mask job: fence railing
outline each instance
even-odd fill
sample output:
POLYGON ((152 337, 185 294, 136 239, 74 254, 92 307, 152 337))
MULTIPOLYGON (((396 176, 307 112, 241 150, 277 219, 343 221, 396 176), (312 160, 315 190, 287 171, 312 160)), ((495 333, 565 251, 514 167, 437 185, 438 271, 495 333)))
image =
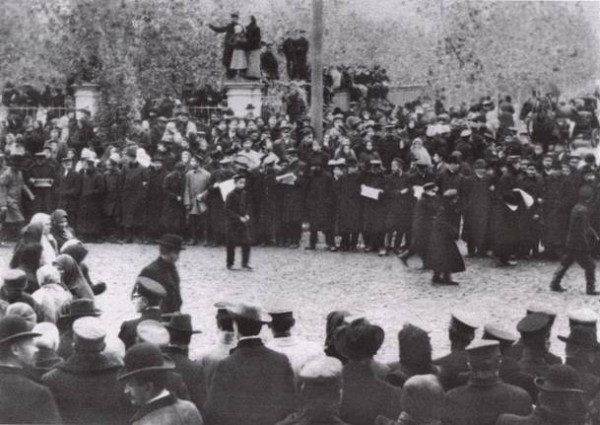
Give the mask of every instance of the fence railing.
POLYGON ((74 108, 64 107, 33 107, 11 106, 0 106, 0 120, 5 121, 9 115, 16 115, 21 119, 29 118, 36 121, 40 121, 44 124, 51 119, 58 118, 65 116, 68 112, 72 112, 74 108))

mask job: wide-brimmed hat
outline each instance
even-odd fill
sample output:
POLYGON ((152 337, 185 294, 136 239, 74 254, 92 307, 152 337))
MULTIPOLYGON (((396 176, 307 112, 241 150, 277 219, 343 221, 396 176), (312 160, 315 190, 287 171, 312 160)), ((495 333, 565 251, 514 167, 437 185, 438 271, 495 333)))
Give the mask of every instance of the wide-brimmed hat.
POLYGON ((535 384, 538 389, 543 391, 552 392, 585 393, 581 388, 580 378, 576 370, 570 366, 561 364, 551 366, 543 378, 539 377, 535 379, 535 384))
POLYGON ((72 301, 68 307, 65 313, 61 315, 61 319, 69 318, 73 318, 89 316, 100 316, 101 310, 96 308, 93 300, 86 298, 80 298, 72 301))
POLYGON ((140 343, 131 347, 126 353, 124 359, 124 366, 118 376, 118 380, 122 380, 144 374, 146 375, 171 370, 175 368, 174 363, 163 355, 158 347, 149 343, 140 343))
POLYGON ((600 349, 600 345, 598 342, 596 332, 592 328, 584 326, 576 326, 572 328, 570 333, 568 337, 559 335, 558 338, 561 341, 567 343, 567 345, 573 345, 591 350, 596 351, 600 349))
POLYGON ((193 334, 197 334, 202 333, 202 331, 193 329, 191 315, 187 314, 179 313, 175 313, 167 315, 163 315, 163 317, 170 317, 169 322, 164 326, 169 330, 188 333, 193 334))
POLYGON ((173 234, 164 234, 158 241, 158 245, 170 248, 180 251, 185 250, 183 237, 173 234))
POLYGON ((376 354, 383 343, 385 334, 383 329, 376 325, 371 324, 366 318, 357 318, 347 325, 340 328, 336 333, 334 339, 334 344, 339 353, 349 359, 354 359, 358 360, 371 357, 376 354))
POLYGON ((30 327, 22 317, 14 315, 8 315, 0 320, 0 345, 12 343, 19 340, 37 337, 41 335, 40 333, 30 331, 30 327))
POLYGON ((258 306, 250 305, 242 303, 237 303, 226 306, 227 311, 234 315, 236 317, 252 320, 266 324, 271 322, 270 318, 267 313, 264 309, 258 306))

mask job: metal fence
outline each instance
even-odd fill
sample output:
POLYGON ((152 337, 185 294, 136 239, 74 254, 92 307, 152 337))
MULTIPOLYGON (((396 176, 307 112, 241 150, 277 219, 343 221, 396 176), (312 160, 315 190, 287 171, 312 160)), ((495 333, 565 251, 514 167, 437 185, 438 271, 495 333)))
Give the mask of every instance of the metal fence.
POLYGON ((58 118, 65 116, 68 112, 72 112, 74 108, 64 107, 24 107, 20 106, 16 107, 12 106, 0 106, 0 120, 5 121, 9 115, 16 115, 23 119, 27 117, 36 121, 40 121, 44 124, 51 119, 58 118))

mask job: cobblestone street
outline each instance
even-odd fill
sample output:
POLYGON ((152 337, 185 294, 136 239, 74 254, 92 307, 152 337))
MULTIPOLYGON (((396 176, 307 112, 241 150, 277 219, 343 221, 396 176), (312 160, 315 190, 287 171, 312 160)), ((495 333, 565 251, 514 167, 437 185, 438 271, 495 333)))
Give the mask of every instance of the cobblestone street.
MULTIPOLYGON (((353 253, 347 254, 273 248, 254 248, 252 254, 253 273, 226 271, 224 248, 191 247, 182 253, 179 266, 182 283, 183 310, 192 314, 195 326, 204 332, 192 339, 192 355, 211 343, 215 337, 214 302, 222 300, 255 302, 267 307, 274 304, 291 305, 297 316, 297 335, 319 343, 324 340, 325 316, 330 310, 343 309, 365 315, 385 329, 386 339, 378 358, 389 362, 397 357, 397 332, 404 321, 412 320, 430 327, 435 356, 441 355, 447 348, 446 328, 451 309, 461 307, 480 315, 482 325, 490 320, 514 327, 524 313, 527 305, 533 302, 549 304, 559 312, 552 341, 554 351, 562 356, 565 347, 555 336, 567 330, 566 310, 583 305, 598 311, 598 298, 584 296, 585 284, 582 270, 575 264, 563 282, 569 292, 558 294, 548 291, 548 282, 556 264, 538 261, 523 262, 511 269, 495 268, 491 259, 466 259, 467 272, 457 275, 460 287, 435 287, 430 284, 430 273, 419 270, 420 260, 412 259, 408 270, 394 256, 379 258, 375 254, 353 253)), ((135 315, 129 295, 137 273, 157 255, 157 247, 144 245, 89 244, 90 253, 88 260, 94 281, 106 281, 109 290, 96 300, 112 330, 117 334, 120 322, 135 315)), ((7 264, 10 251, 5 248, 3 264, 7 264)))

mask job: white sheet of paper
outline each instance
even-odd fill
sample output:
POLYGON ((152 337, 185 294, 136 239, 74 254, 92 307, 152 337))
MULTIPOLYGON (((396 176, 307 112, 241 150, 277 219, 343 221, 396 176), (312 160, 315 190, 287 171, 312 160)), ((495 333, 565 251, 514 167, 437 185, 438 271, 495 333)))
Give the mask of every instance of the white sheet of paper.
POLYGON ((229 179, 222 182, 218 184, 224 203, 226 200, 227 196, 230 192, 234 190, 235 187, 235 183, 233 179, 229 179))
POLYGON ((414 194, 417 199, 421 199, 422 195, 424 191, 423 186, 421 186, 415 185, 414 187, 413 185, 413 190, 414 194))
POLYGON ((521 189, 517 189, 519 188, 513 190, 516 191, 520 193, 522 197, 524 202, 527 209, 531 208, 531 207, 534 203, 534 198, 528 193, 521 189))
POLYGON ((286 174, 279 176, 276 177, 276 181, 277 181, 283 184, 292 185, 294 184, 297 178, 296 178, 295 174, 290 172, 286 174))
POLYGON ((380 195, 382 191, 381 189, 377 189, 366 185, 361 185, 361 196, 372 199, 377 200, 378 200, 380 195))

